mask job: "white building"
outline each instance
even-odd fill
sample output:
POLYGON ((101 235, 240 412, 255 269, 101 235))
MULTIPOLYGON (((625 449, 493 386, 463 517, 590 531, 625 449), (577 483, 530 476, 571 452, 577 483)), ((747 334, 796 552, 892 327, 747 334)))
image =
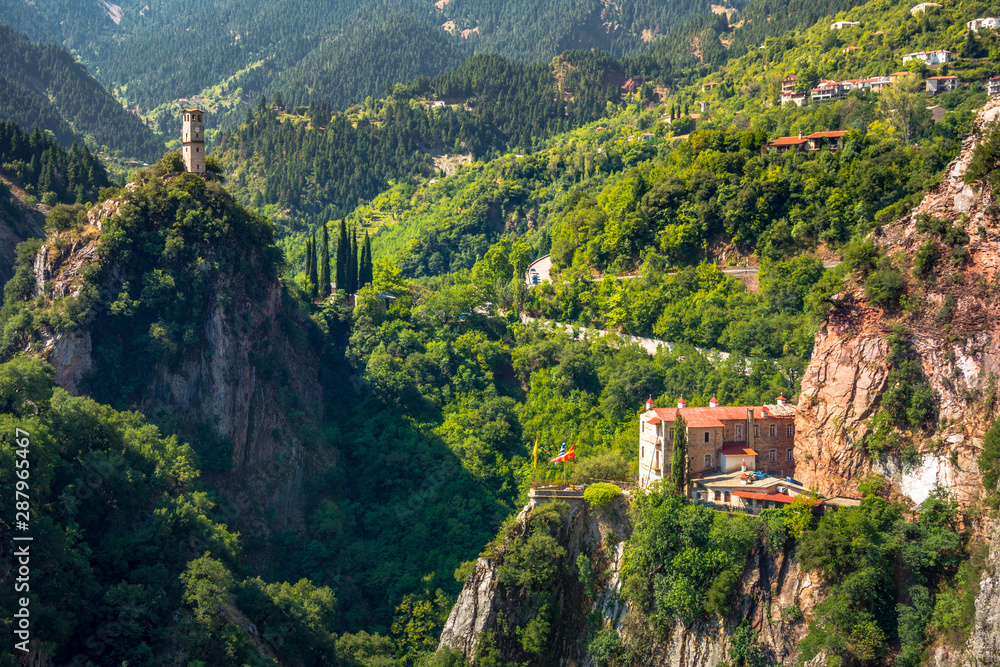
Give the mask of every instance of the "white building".
POLYGON ((908 54, 903 57, 903 63, 916 60, 925 62, 928 65, 935 65, 953 61, 951 52, 944 50, 932 51, 918 52, 908 54))
POLYGON ((974 32, 978 32, 979 29, 995 29, 1000 28, 1000 18, 990 17, 986 17, 982 18, 978 18, 966 23, 968 29, 974 32))
POLYGON ((859 22, 847 21, 838 21, 831 24, 830 29, 833 30, 839 30, 848 27, 859 25, 859 22))
POLYGON ((1000 95, 1000 76, 996 76, 989 79, 986 83, 988 93, 991 97, 994 96, 1000 95))
POLYGON ((929 8, 934 7, 941 7, 941 4, 933 2, 925 2, 917 5, 910 9, 911 16, 915 16, 921 12, 926 12, 929 8))

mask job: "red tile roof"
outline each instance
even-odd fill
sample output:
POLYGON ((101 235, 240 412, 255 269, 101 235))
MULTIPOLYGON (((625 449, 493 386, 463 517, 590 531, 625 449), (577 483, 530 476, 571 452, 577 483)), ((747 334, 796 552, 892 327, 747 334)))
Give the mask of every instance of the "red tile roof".
MULTIPOLYGON (((689 427, 723 427, 722 421, 746 421, 748 406, 720 406, 718 407, 684 407, 681 413, 689 427)), ((768 411, 767 418, 793 418, 795 413, 794 406, 787 405, 783 406, 752 406, 755 420, 765 418, 762 411, 765 407, 768 411)), ((676 422, 677 407, 657 407, 652 410, 663 422, 676 422)))
POLYGON ((651 425, 658 425, 662 421, 659 417, 653 416, 647 423, 651 425))
POLYGON ((723 445, 721 452, 723 456, 757 456, 757 452, 751 448, 736 444, 731 444, 729 445, 723 445))
POLYGON ((732 496, 743 498, 786 503, 793 503, 794 497, 788 495, 777 493, 773 493, 767 494, 741 490, 733 490, 732 496))
POLYGON ((799 145, 807 142, 807 139, 804 137, 782 137, 773 141, 768 144, 770 146, 797 145, 799 145))
POLYGON ((846 131, 825 131, 821 132, 815 132, 811 134, 804 137, 808 139, 829 138, 837 138, 842 137, 847 135, 849 133, 846 131))

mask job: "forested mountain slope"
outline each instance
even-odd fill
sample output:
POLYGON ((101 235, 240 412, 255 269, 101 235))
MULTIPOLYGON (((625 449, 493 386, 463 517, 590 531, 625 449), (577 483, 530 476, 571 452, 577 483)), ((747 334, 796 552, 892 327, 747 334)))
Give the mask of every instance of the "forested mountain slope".
MULTIPOLYGON (((496 3, 468 0, 453 5, 405 0, 391 3, 328 1, 320 3, 298 3, 288 0, 177 5, 136 0, 82 6, 65 0, 42 0, 28 6, 16 0, 0 2, 0 18, 35 39, 61 43, 79 56, 105 85, 114 85, 128 102, 150 108, 179 97, 189 97, 261 61, 266 73, 292 78, 299 72, 311 82, 310 88, 333 94, 333 99, 309 99, 341 105, 422 73, 434 75, 474 52, 497 53, 524 61, 545 61, 571 48, 607 48, 617 53, 632 53, 644 47, 646 40, 710 9, 703 0, 671 0, 667 3, 633 0, 612 4, 594 1, 556 0, 496 3), (416 59, 412 48, 430 43, 452 46, 430 58, 416 59), (345 59, 356 53, 355 75, 345 59)), ((262 93, 273 94, 272 81, 252 73, 240 80, 241 94, 251 101, 262 93)))
POLYGON ((397 85, 391 96, 330 114, 329 105, 317 105, 304 111, 304 116, 277 115, 272 105, 261 104, 240 128, 221 137, 215 153, 232 174, 231 188, 248 203, 266 208, 283 223, 333 219, 386 189, 391 181, 410 182, 416 177, 429 178, 435 174, 432 157, 448 154, 470 154, 476 158, 515 148, 529 150, 544 138, 601 117, 606 111, 608 99, 619 99, 619 82, 625 79, 617 63, 605 55, 588 52, 571 52, 554 64, 523 65, 498 56, 475 56, 452 71, 432 79, 422 78, 408 85, 397 85), (444 108, 429 108, 426 101, 446 101, 444 108))
POLYGON ((153 162, 163 155, 164 145, 137 116, 129 112, 64 49, 56 46, 38 44, 0 23, 0 121, 12 121, 29 133, 36 127, 53 132, 58 142, 67 150, 74 142, 115 152, 124 157, 153 162))

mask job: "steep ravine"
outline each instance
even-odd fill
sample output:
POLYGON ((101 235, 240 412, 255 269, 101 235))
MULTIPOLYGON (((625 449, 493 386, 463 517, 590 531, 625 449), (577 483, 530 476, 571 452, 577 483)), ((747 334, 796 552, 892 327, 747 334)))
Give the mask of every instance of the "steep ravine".
MULTIPOLYGON (((559 543, 567 550, 566 562, 573 564, 581 553, 589 559, 597 576, 595 599, 587 598, 575 565, 560 573, 553 593, 559 604, 547 651, 538 657, 526 656, 513 641, 499 646, 503 660, 536 665, 558 664, 591 667, 595 662, 587 650, 594 633, 602 629, 614 628, 624 640, 638 632, 646 637, 635 663, 655 667, 714 667, 728 660, 731 637, 740 623, 747 619, 757 632, 761 645, 778 664, 793 662, 797 643, 804 636, 816 604, 823 599, 824 589, 815 575, 801 570, 790 546, 774 557, 761 546, 749 555, 738 586, 732 613, 727 618, 688 626, 676 621, 665 641, 651 641, 641 627, 647 622, 639 618, 621 597, 621 567, 627 539, 631 532, 625 498, 605 508, 593 508, 581 500, 571 502, 569 512, 559 532, 559 543), (802 613, 782 612, 795 607, 802 613)), ((480 642, 491 633, 503 634, 502 624, 523 625, 525 620, 523 600, 498 582, 498 559, 481 557, 459 596, 442 633, 440 646, 458 649, 470 660, 475 656, 480 642)), ((515 534, 525 534, 532 502, 521 512, 515 534)))

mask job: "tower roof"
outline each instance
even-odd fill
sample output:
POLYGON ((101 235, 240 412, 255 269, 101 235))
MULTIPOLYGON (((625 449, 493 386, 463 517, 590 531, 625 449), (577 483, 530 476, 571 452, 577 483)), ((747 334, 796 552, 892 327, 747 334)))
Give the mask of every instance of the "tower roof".
POLYGON ((185 112, 197 112, 204 113, 204 110, 196 108, 186 108, 182 110, 185 112))

